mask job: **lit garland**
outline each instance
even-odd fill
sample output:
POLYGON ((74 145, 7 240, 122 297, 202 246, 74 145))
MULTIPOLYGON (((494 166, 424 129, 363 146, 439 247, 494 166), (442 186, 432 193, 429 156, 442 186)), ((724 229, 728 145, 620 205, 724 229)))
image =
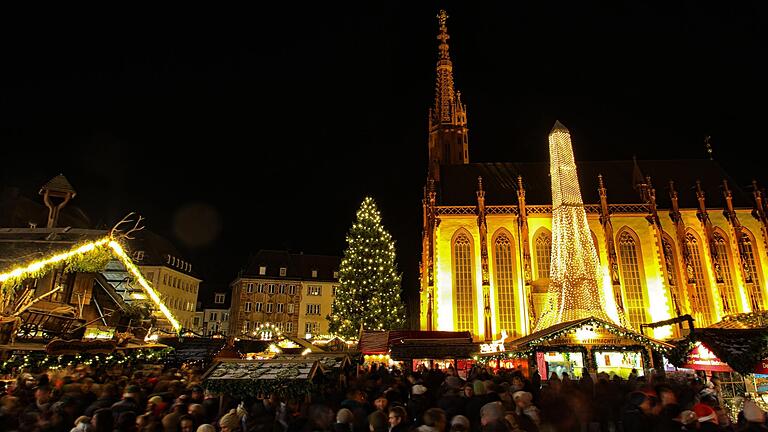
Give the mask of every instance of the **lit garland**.
POLYGON ((361 326, 370 330, 385 330, 401 328, 405 325, 405 309, 400 297, 401 279, 395 263, 395 247, 390 234, 382 227, 380 214, 373 199, 366 197, 356 215, 357 219, 346 236, 347 246, 340 267, 340 284, 333 302, 331 314, 328 316, 330 333, 349 338, 357 336, 361 326))
POLYGON ((149 296, 171 324, 177 332, 182 328, 171 312, 161 300, 158 294, 144 277, 118 242, 109 236, 98 240, 74 247, 69 251, 57 254, 34 262, 28 265, 16 268, 6 273, 0 274, 0 300, 12 290, 19 286, 25 279, 38 278, 51 270, 54 265, 65 262, 70 271, 97 271, 103 269, 93 267, 101 263, 105 266, 107 262, 99 252, 103 252, 107 247, 111 249, 115 255, 149 296), (88 254, 98 254, 89 260, 88 254))
POLYGON ((662 353, 668 352, 671 348, 668 344, 661 344, 647 337, 624 328, 610 324, 597 318, 593 318, 580 323, 579 327, 566 327, 562 329, 528 341, 520 349, 531 352, 535 346, 543 344, 569 334, 575 334, 581 327, 590 326, 596 330, 601 329, 606 331, 616 336, 634 341, 641 345, 648 346, 655 351, 662 353))
POLYGON ((569 131, 557 121, 549 135, 552 200, 552 245, 550 275, 551 281, 548 291, 548 303, 537 323, 534 331, 539 331, 560 323, 593 316, 611 321, 604 309, 606 303, 600 287, 601 273, 598 264, 598 258, 592 238, 582 200, 569 131))
POLYGON ((167 347, 160 349, 150 349, 122 350, 107 354, 49 355, 42 351, 32 352, 24 354, 13 354, 0 365, 0 371, 4 373, 10 373, 16 370, 25 368, 44 369, 54 369, 80 365, 84 365, 98 367, 103 366, 107 367, 120 364, 128 366, 141 362, 145 363, 165 360, 172 352, 174 348, 167 347))

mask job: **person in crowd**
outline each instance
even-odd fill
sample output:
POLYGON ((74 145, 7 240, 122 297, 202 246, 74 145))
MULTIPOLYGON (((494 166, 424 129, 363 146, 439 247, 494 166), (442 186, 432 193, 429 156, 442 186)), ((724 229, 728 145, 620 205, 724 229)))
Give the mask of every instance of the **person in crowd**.
POLYGON ((334 432, 353 432, 354 417, 353 413, 349 409, 345 408, 338 409, 336 416, 336 422, 333 427, 334 432))
POLYGON ((444 411, 438 408, 429 408, 423 413, 421 426, 417 428, 417 432, 446 432, 447 421, 446 416, 444 411))
POLYGON ((391 408, 388 414, 388 419, 389 427, 388 432, 406 432, 408 427, 407 422, 407 414, 405 409, 401 406, 395 406, 391 408))
POLYGON ((450 428, 450 432, 470 432, 471 428, 470 422, 468 418, 462 415, 455 415, 451 420, 450 428))
POLYGON ((621 417, 621 421, 625 432, 647 432, 655 427, 654 411, 656 404, 655 398, 651 395, 640 391, 633 391, 628 396, 627 403, 622 412, 621 417))

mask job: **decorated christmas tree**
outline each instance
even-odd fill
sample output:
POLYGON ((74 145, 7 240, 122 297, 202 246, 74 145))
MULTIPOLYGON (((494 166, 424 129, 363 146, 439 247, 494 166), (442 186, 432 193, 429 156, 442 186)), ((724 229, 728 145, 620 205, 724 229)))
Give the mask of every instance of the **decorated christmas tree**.
POLYGON ((367 330, 384 330, 402 328, 405 323, 405 309, 400 297, 401 278, 397 271, 395 260, 395 248, 391 235, 382 227, 380 214, 373 199, 367 196, 357 212, 355 221, 346 236, 347 246, 341 264, 339 273, 340 286, 337 290, 331 313, 328 317, 330 333, 345 337, 353 337, 358 336, 361 326, 367 330))

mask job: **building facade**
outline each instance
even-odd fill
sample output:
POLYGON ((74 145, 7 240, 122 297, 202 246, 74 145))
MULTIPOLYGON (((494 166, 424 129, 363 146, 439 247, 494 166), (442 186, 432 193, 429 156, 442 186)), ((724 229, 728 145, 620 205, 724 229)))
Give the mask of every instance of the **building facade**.
POLYGON ((260 250, 255 256, 251 257, 247 266, 231 284, 232 301, 229 330, 232 336, 250 336, 261 326, 268 323, 276 326, 279 331, 295 336, 328 334, 328 322, 326 317, 330 314, 332 302, 338 282, 339 257, 316 255, 291 254, 285 251, 260 250))
POLYGON ((143 231, 131 242, 132 257, 146 278, 159 293, 163 301, 185 329, 193 328, 196 304, 201 280, 193 271, 192 264, 183 258, 176 248, 167 240, 151 232, 143 231))
POLYGON ((221 335, 225 337, 229 335, 229 331, 231 296, 231 291, 222 289, 215 289, 211 290, 204 290, 205 292, 200 294, 195 315, 193 319, 193 329, 199 334, 206 336, 221 335))
MULTIPOLYGON (((768 265, 768 210, 762 190, 756 185, 746 192, 713 160, 608 161, 596 162, 575 161, 589 225, 602 271, 602 287, 607 308, 621 311, 630 327, 690 314, 698 327, 708 326, 731 314, 765 309, 768 296, 766 281, 768 265)), ((531 333, 547 300, 552 254, 552 204, 548 163, 469 163, 467 110, 454 88, 445 13, 439 14, 439 52, 435 104, 430 111, 428 179, 424 188, 419 327, 425 330, 470 331, 476 340, 496 340, 504 333, 514 338, 531 333)), ((674 329, 669 326, 655 329, 656 338, 672 337, 674 329)), ((585 143, 573 142, 576 149, 585 143)))

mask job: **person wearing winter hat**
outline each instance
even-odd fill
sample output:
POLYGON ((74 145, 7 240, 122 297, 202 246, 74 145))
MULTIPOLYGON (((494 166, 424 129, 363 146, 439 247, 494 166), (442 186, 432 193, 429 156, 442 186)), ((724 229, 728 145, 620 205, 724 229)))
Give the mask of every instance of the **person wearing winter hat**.
POLYGON ((91 419, 87 416, 80 416, 75 420, 74 424, 74 428, 72 428, 70 432, 89 432, 94 431, 90 423, 91 419))
POLYGON ((513 394, 513 399, 515 403, 515 412, 517 416, 516 420, 519 423, 528 424, 529 420, 538 427, 540 424, 540 413, 538 408, 532 403, 533 397, 532 393, 525 391, 518 391, 513 394))
POLYGON ((456 415, 451 419, 450 428, 450 432, 469 432, 471 428, 469 419, 462 415, 456 415))
POLYGON ((703 403, 697 403, 691 409, 696 413, 700 427, 703 432, 715 432, 720 430, 717 415, 713 408, 703 403))
POLYGON ((423 386, 424 385, 417 384, 412 387, 411 391, 413 395, 422 395, 427 392, 427 387, 423 386))
POLYGON ((237 409, 231 409, 230 411, 219 419, 219 426, 221 432, 235 432, 240 430, 240 419, 237 414, 237 409))

